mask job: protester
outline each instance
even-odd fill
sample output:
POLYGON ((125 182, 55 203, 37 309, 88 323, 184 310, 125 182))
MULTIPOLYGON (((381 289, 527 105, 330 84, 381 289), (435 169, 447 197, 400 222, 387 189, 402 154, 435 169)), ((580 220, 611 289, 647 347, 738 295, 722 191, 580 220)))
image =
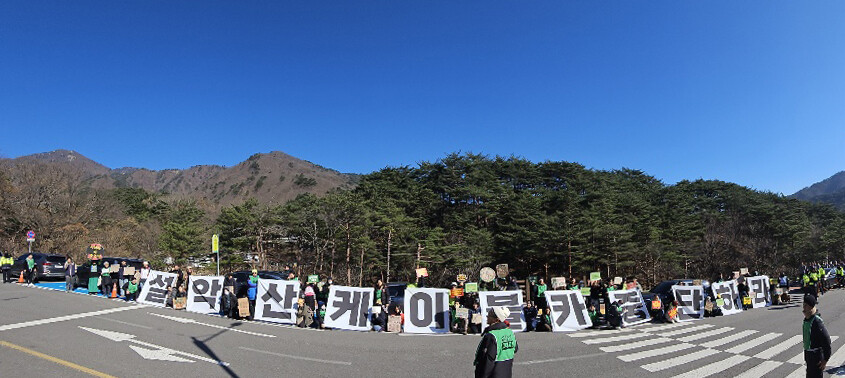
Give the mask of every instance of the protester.
POLYGON ((536 308, 532 306, 532 304, 530 301, 525 303, 523 310, 523 312, 526 324, 526 332, 534 331, 536 327, 538 321, 537 316, 538 316, 538 312, 536 308))
POLYGON ((378 305, 387 304, 386 288, 382 280, 378 279, 373 287, 374 291, 374 300, 373 304, 378 305))
POLYGON ((103 266, 100 277, 101 277, 101 291, 105 297, 109 297, 112 291, 113 287, 113 280, 111 275, 109 263, 108 261, 104 261, 103 266))
POLYGON ((300 298, 298 302, 297 317, 296 322, 298 327, 303 328, 307 328, 311 326, 313 322, 313 313, 312 309, 308 306, 304 305, 304 300, 300 298))
POLYGON ((534 287, 534 295, 537 307, 543 310, 546 306, 547 302, 546 303, 545 293, 547 290, 547 286, 543 278, 539 278, 538 282, 534 287))
POLYGON ((373 331, 377 332, 381 332, 386 330, 388 321, 387 317, 387 313, 385 309, 381 305, 377 305, 372 308, 371 322, 373 327, 373 331))
POLYGON ((672 301, 674 302, 671 302, 666 312, 666 322, 669 323, 677 323, 679 322, 678 315, 678 302, 676 301, 672 301))
POLYGON ((125 275, 127 264, 126 260, 121 260, 117 275, 118 281, 118 288, 119 296, 125 296, 125 292, 124 288, 131 278, 131 276, 125 275))
POLYGON ((592 327, 590 328, 599 328, 601 325, 601 320, 600 315, 595 306, 591 303, 588 306, 588 315, 592 323, 592 327))
POLYGON ((249 316, 249 320, 253 320, 254 315, 255 311, 255 304, 257 292, 257 288, 259 279, 257 270, 253 268, 252 273, 247 283, 248 285, 247 296, 249 303, 249 310, 250 314, 249 316))
POLYGON ((316 310, 316 294, 313 283, 308 283, 304 290, 304 297, 305 305, 309 307, 312 311, 316 310))
POLYGON ((93 295, 97 294, 99 291, 99 283, 101 279, 100 275, 101 267, 96 260, 91 260, 91 264, 89 270, 88 290, 88 294, 93 295))
POLYGON ((25 277, 26 283, 32 285, 35 280, 35 275, 37 274, 37 270, 35 267, 35 262, 32 254, 29 254, 25 260, 26 264, 27 264, 25 277))
POLYGON ((4 253, 2 257, 0 257, 0 270, 2 270, 3 276, 3 283, 7 283, 11 281, 10 280, 9 273, 14 263, 14 260, 8 252, 4 253))
POLYGON ((539 321, 536 327, 536 332, 549 332, 553 331, 553 327, 551 317, 551 312, 549 307, 545 307, 544 309, 539 310, 539 321))
POLYGON ((150 265, 148 261, 144 261, 141 269, 140 270, 139 291, 141 287, 142 288, 146 281, 151 271, 150 265))
POLYGON ((122 290, 125 294, 125 301, 136 301, 139 289, 138 278, 132 277, 130 281, 126 282, 122 290))
POLYGON ((187 266, 185 275, 186 277, 185 283, 185 287, 188 288, 190 287, 191 277, 193 274, 193 270, 191 266, 187 266))
POLYGON ((518 350, 518 345, 514 333, 504 321, 510 316, 509 308, 497 306, 492 308, 487 315, 487 326, 482 335, 482 339, 478 346, 474 362, 475 368, 475 378, 482 378, 491 377, 498 378, 512 377, 513 360, 518 350))
POLYGON ((233 276, 234 275, 230 273, 226 275, 226 277, 224 281, 224 289, 228 290, 230 294, 234 295, 236 294, 235 287, 237 284, 237 282, 233 276))
POLYGON ((818 312, 816 307, 817 301, 816 297, 809 295, 804 295, 803 312, 804 316, 803 327, 803 339, 804 359, 807 366, 805 375, 809 378, 823 377, 823 372, 827 362, 830 358, 831 354, 831 340, 823 321, 818 312))
POLYGON ((76 265, 73 261, 72 256, 66 256, 65 269, 64 267, 65 273, 65 281, 66 287, 65 285, 66 292, 73 291, 74 287, 74 283, 76 275, 76 265))
POLYGON ((481 311, 479 307, 479 303, 476 301, 468 311, 469 333, 476 334, 481 333, 481 323, 473 322, 474 315, 480 315, 481 311))
POLYGON ((184 275, 182 270, 181 270, 179 265, 174 265, 174 266, 170 273, 176 274, 177 275, 177 279, 175 285, 177 287, 181 287, 184 283, 184 275))

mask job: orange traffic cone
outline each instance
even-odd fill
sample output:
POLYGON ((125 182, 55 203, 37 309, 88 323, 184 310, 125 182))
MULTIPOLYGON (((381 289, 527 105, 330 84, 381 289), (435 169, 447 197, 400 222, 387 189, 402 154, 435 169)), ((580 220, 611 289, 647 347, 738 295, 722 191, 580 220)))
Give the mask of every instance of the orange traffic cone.
POLYGON ((115 283, 113 286, 113 289, 111 293, 111 297, 112 299, 117 298, 117 287, 115 283))
POLYGON ((18 281, 18 283, 23 283, 25 282, 24 277, 24 273, 25 272, 21 271, 18 281))

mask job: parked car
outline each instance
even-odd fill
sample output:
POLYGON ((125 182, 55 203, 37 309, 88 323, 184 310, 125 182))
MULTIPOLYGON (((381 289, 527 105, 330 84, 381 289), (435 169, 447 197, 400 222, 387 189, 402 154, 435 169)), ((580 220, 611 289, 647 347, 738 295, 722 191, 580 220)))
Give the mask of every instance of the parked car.
POLYGON ((388 304, 392 310, 392 306, 399 306, 402 310, 404 306, 404 300, 405 290, 407 289, 408 283, 404 282, 390 282, 386 284, 389 300, 388 304))
MULTIPOLYGON (((89 278, 90 278, 92 261, 89 260, 82 264, 79 264, 77 268, 77 275, 74 283, 74 287, 87 287, 89 278)), ((116 257, 104 257, 97 261, 97 263, 101 268, 104 261, 109 261, 110 266, 118 265, 123 261, 127 261, 127 266, 135 268, 136 272, 142 268, 143 264, 143 260, 139 259, 116 257)))
MULTIPOLYGON (((247 295, 248 286, 247 285, 251 271, 239 271, 231 273, 236 281, 235 291, 236 297, 240 298, 248 296, 247 295)), ((258 271, 259 279, 280 280, 286 280, 287 275, 283 275, 283 272, 271 271, 258 271)))
MULTIPOLYGON (((35 279, 36 281, 46 279, 64 279, 64 265, 66 261, 66 257, 62 255, 52 254, 48 254, 37 252, 32 252, 35 263, 35 267, 37 272, 35 279)), ((27 253, 20 256, 15 260, 10 272, 11 277, 15 278, 19 277, 21 272, 26 270, 27 266, 26 259, 31 253, 27 253)))
MULTIPOLYGON (((658 296, 663 304, 666 305, 668 299, 671 295, 671 290, 672 286, 681 284, 686 285, 693 285, 694 279, 674 279, 661 282, 648 292, 643 293, 643 299, 648 303, 653 300, 654 296, 658 296)), ((707 280, 701 280, 701 284, 704 288, 705 296, 710 294, 710 282, 707 280)))

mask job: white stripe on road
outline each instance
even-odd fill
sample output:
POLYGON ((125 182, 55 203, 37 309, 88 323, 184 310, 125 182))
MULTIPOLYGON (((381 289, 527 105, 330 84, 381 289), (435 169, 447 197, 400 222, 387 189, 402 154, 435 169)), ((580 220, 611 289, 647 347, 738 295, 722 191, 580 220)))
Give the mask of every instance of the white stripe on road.
POLYGON ((703 378, 711 375, 720 373, 749 359, 751 357, 740 355, 733 355, 725 359, 679 375, 676 375, 675 378, 703 378))
POLYGON ((653 324, 646 326, 636 328, 641 331, 648 332, 654 332, 672 329, 682 327, 689 326, 695 323, 690 322, 679 322, 681 323, 667 324, 663 324, 661 323, 657 324, 653 324))
POLYGON ((761 336, 741 344, 734 346, 724 351, 726 352, 738 354, 769 341, 773 340, 781 336, 781 333, 768 333, 761 336))
POLYGON ((786 378, 802 378, 806 376, 806 366, 802 366, 797 369, 785 377, 786 378))
POLYGON ((192 319, 165 315, 150 312, 147 314, 159 317, 185 324, 194 324, 222 330, 236 332, 256 336, 274 338, 277 336, 272 335, 254 332, 238 329, 231 327, 222 326, 211 324, 199 322, 192 319))
MULTIPOLYGON (((828 361, 827 360, 827 365, 833 367, 837 367, 845 363, 845 349, 841 345, 832 355, 828 361)), ((831 337, 831 343, 835 340, 831 337)))
POLYGON ((724 327, 705 332, 687 336, 677 339, 682 342, 688 342, 705 338, 718 335, 727 332, 731 331, 735 328, 731 327, 724 327))
POLYGON ((719 351, 712 349, 704 349, 698 351, 661 361, 641 366, 643 368, 649 371, 654 372, 660 371, 694 361, 719 353, 719 351))
POLYGON ((665 338, 653 338, 655 339, 646 340, 639 342, 632 343, 615 346, 604 347, 598 348, 601 350, 608 353, 615 352, 619 352, 638 348, 667 342, 674 341, 673 339, 665 338))
POLYGON ((612 337, 592 339, 582 341, 586 344, 596 344, 614 342, 646 337, 653 336, 645 333, 637 333, 633 334, 612 337))
POLYGON ((248 351, 270 355, 287 358, 302 360, 321 363, 343 365, 350 366, 353 364, 350 362, 329 360, 290 355, 272 352, 240 346, 239 348, 248 351))
POLYGON ((681 344, 677 344, 666 347, 639 352, 626 355, 619 356, 618 358, 623 361, 628 362, 635 361, 641 359, 653 357, 667 354, 672 353, 691 348, 696 346, 692 344, 683 343, 681 344))
POLYGON ((28 327, 41 325, 65 321, 89 317, 108 314, 141 308, 140 306, 129 306, 125 307, 121 307, 110 309, 102 310, 71 315, 67 315, 51 318, 36 320, 0 326, 0 331, 3 331, 28 327))
POLYGON ((734 342, 737 340, 755 333, 758 332, 755 330, 746 330, 734 334, 729 337, 727 337, 720 339, 701 344, 701 346, 707 348, 711 348, 715 347, 734 342))
POLYGON ((659 335, 668 337, 673 336, 674 336, 686 333, 698 331, 713 327, 712 325, 699 325, 701 326, 690 327, 663 333, 658 333, 659 335))
POLYGON ((100 317, 99 319, 105 320, 117 323, 131 326, 146 329, 151 330, 154 328, 150 327, 141 325, 122 321, 106 317, 100 317))
POLYGON ((542 363, 555 362, 573 360, 577 359, 590 358, 597 357, 606 355, 603 353, 595 353, 593 354, 579 355, 564 357, 543 360, 523 361, 514 363, 517 365, 526 365, 542 363))
MULTIPOLYGON (((804 363, 804 358, 803 345, 800 353, 794 357, 786 361, 788 363, 803 365, 804 363)), ((831 336, 831 343, 832 343, 837 340, 840 336, 831 336)), ((834 353, 840 353, 843 348, 839 347, 841 348, 834 353)), ((828 365, 833 366, 835 365, 830 365, 830 363, 828 363, 828 365)))
POLYGON ((636 329, 632 329, 628 328, 629 329, 615 330, 606 330, 586 332, 579 332, 568 334, 566 334, 570 337, 577 338, 582 338, 596 336, 607 336, 613 334, 629 333, 637 331, 636 329))
POLYGON ((753 356, 756 358, 769 359, 779 354, 784 352, 792 346, 802 342, 802 335, 795 335, 782 342, 763 351, 753 356))
POLYGON ((735 377, 736 378, 758 378, 766 376, 766 374, 783 364, 783 362, 773 361, 764 361, 756 366, 750 369, 735 377))

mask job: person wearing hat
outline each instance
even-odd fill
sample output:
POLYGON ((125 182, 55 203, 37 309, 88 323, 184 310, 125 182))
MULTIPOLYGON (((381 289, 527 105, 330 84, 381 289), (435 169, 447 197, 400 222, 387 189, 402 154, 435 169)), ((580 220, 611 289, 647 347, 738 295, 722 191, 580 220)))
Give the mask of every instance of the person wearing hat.
POLYGON ((488 326, 482 334, 482 339, 478 346, 474 362, 476 378, 488 377, 501 378, 512 377, 513 359, 518 350, 518 345, 513 332, 505 321, 510 315, 510 311, 507 307, 497 306, 489 310, 487 316, 488 326))
POLYGON ((823 377, 823 372, 827 362, 831 355, 831 340, 822 319, 819 314, 816 307, 817 301, 816 297, 809 295, 804 295, 803 312, 804 316, 803 327, 803 338, 804 360, 807 365, 806 372, 806 377, 823 377))
POLYGON ((255 268, 251 272, 252 274, 247 282, 248 286, 247 295, 249 301, 249 305, 250 315, 249 320, 252 320, 254 315, 255 309, 255 305, 257 293, 257 288, 259 279, 258 272, 255 268))

